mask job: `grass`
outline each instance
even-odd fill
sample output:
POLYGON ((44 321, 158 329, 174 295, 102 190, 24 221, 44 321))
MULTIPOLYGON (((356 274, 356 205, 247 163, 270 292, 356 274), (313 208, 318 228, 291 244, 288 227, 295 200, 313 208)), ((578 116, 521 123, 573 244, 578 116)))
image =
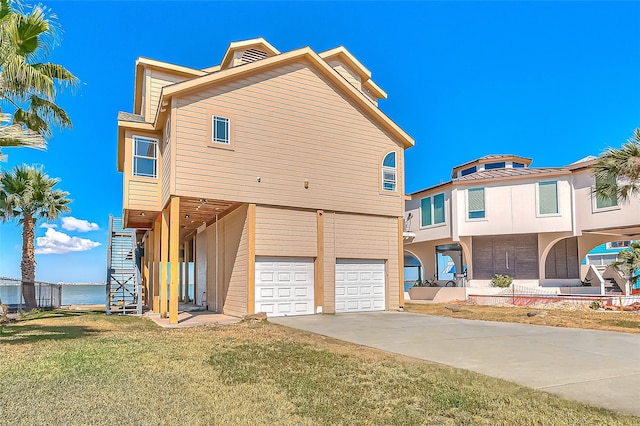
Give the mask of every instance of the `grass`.
POLYGON ((39 313, 36 318, 0 327, 0 404, 4 419, 11 419, 11 424, 187 424, 191 425, 240 424, 314 425, 319 424, 434 425, 635 425, 640 419, 566 400, 508 382, 465 371, 419 361, 263 322, 250 322, 229 326, 201 327, 189 329, 161 329, 145 318, 109 317, 95 313, 59 313, 39 313))
POLYGON ((458 313, 446 308, 448 304, 419 304, 405 303, 404 309, 409 312, 468 319, 532 324, 574 328, 589 329, 630 333, 640 333, 640 314, 628 312, 581 310, 569 311, 539 308, 502 306, 489 306, 460 304, 461 309, 458 313), (527 317, 527 313, 532 311, 543 311, 548 312, 546 316, 527 317))

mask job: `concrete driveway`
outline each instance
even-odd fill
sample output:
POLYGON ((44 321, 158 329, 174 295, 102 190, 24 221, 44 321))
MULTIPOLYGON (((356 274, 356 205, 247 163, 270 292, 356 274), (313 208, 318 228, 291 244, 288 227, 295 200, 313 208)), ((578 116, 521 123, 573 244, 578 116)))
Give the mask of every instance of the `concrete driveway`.
POLYGON ((363 313, 269 318, 271 322, 391 352, 461 368, 504 379, 571 399, 631 414, 640 415, 640 335, 623 333, 458 319, 400 312, 363 313))

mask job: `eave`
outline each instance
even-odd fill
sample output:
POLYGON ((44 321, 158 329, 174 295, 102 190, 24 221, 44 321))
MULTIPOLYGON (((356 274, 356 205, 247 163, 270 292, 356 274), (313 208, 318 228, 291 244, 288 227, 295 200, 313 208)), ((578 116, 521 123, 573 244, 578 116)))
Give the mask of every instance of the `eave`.
POLYGON ((209 74, 186 81, 163 87, 160 95, 159 104, 155 119, 156 128, 161 125, 166 115, 166 111, 162 111, 164 106, 170 105, 170 100, 173 96, 186 94, 210 86, 218 85, 284 65, 292 62, 307 61, 318 71, 331 82, 341 89, 344 94, 364 111, 377 123, 388 132, 391 136, 402 144, 405 149, 414 145, 414 139, 403 130, 376 106, 361 92, 350 84, 334 69, 309 47, 299 49, 251 63, 238 67, 224 69, 215 73, 209 74))
POLYGON ((164 62, 142 57, 139 57, 136 62, 134 89, 134 113, 139 114, 141 110, 142 90, 144 75, 144 68, 150 68, 162 71, 191 78, 206 75, 206 71, 196 69, 164 62))
POLYGON ((231 60, 235 51, 242 49, 247 49, 255 47, 258 47, 266 51, 270 54, 275 56, 280 54, 280 51, 278 50, 272 45, 263 38, 257 38, 241 41, 234 42, 230 43, 220 64, 217 69, 224 69, 228 67, 231 60))

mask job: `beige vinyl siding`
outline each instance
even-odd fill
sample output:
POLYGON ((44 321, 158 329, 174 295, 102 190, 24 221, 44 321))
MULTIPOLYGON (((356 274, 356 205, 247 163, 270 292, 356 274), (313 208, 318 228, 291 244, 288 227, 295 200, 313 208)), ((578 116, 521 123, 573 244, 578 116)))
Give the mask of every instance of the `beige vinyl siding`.
POLYGON ((362 259, 385 260, 386 267, 387 309, 394 309, 398 307, 400 279, 398 260, 398 219, 393 217, 379 217, 367 215, 359 215, 332 213, 325 213, 325 282, 324 295, 325 299, 324 308, 326 312, 331 313, 335 311, 335 267, 336 259, 362 259))
MULTIPOLYGON (((162 161, 161 188, 161 206, 163 209, 168 201, 171 194, 172 172, 171 168, 172 156, 172 144, 168 142, 161 150, 162 161)), ((163 145, 162 140, 158 144, 163 145)))
POLYGON ((176 194, 289 207, 368 213, 392 216, 402 216, 403 172, 403 149, 304 63, 286 66, 195 94, 185 95, 177 101, 176 194), (228 114, 234 116, 233 151, 208 147, 207 135, 211 111, 219 111, 220 115, 228 114), (385 153, 393 149, 397 151, 397 192, 380 194, 380 163, 385 153), (303 187, 306 179, 309 183, 308 188, 303 187))
POLYGON ((304 211, 269 207, 257 206, 256 211, 256 256, 265 256, 304 257, 317 257, 317 239, 316 232, 317 226, 316 211, 304 211))
POLYGON ((124 170, 123 177, 123 209, 144 210, 152 210, 157 211, 160 209, 159 202, 159 183, 162 178, 162 159, 158 157, 157 168, 158 177, 156 178, 133 176, 133 169, 132 146, 133 136, 138 136, 156 139, 159 139, 157 135, 151 133, 127 130, 125 134, 124 170))
POLYGON ((221 307, 224 314, 236 316, 244 316, 247 312, 247 252, 248 248, 247 231, 247 206, 245 205, 219 220, 217 228, 218 236, 217 246, 219 251, 216 253, 216 223, 210 225, 207 229, 207 303, 209 310, 219 311, 221 307), (216 306, 216 273, 218 286, 218 306, 216 306), (216 256, 218 256, 218 268, 216 271, 216 256))
POLYGON ((359 77, 346 66, 342 62, 333 60, 327 63, 333 68, 352 85, 359 90, 362 90, 361 85, 361 81, 359 77))
POLYGON ((158 104, 162 88, 166 86, 187 80, 183 77, 174 75, 156 70, 149 70, 148 79, 145 79, 145 82, 148 82, 148 100, 147 104, 149 107, 148 114, 145 114, 145 118, 147 122, 154 122, 158 106, 158 104))
POLYGON ((136 210, 158 210, 158 184, 157 180, 149 180, 139 181, 132 178, 128 181, 127 192, 128 196, 125 208, 136 210))
POLYGON ((335 223, 335 259, 386 259, 386 282, 387 292, 386 297, 387 309, 394 309, 398 307, 399 293, 398 236, 398 225, 397 218, 340 214, 336 214, 335 223))

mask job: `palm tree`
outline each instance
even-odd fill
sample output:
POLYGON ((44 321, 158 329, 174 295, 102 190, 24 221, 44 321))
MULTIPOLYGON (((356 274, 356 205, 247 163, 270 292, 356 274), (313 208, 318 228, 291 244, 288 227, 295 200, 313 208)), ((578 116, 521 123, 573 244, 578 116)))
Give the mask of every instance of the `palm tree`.
POLYGON ((631 195, 640 193, 640 129, 636 129, 633 136, 620 149, 609 148, 602 154, 593 169, 593 173, 596 179, 595 195, 604 199, 612 199, 622 201, 628 200, 631 195))
POLYGON ((0 0, 0 100, 10 106, 14 111, 11 119, 4 114, 0 122, 12 124, 0 125, 0 146, 27 146, 42 149, 46 149, 46 138, 52 135, 52 125, 64 128, 71 128, 71 122, 66 112, 55 103, 55 97, 58 90, 65 86, 76 86, 79 80, 61 65, 40 61, 46 58, 52 49, 59 43, 57 17, 42 6, 35 6, 28 10, 18 2, 12 2, 10 6, 8 0, 0 0))
POLYGON ((636 282, 640 277, 635 273, 640 270, 640 240, 631 242, 628 250, 623 250, 619 252, 617 261, 612 263, 615 267, 625 274, 628 279, 631 286, 635 287, 636 282))
POLYGON ((34 240, 36 223, 41 220, 53 221, 62 213, 70 211, 68 204, 72 201, 67 198, 68 193, 54 188, 60 179, 51 178, 45 174, 42 168, 23 165, 4 173, 0 178, 0 220, 7 222, 17 219, 19 225, 22 225, 22 254, 21 267, 22 291, 27 309, 37 308, 35 293, 35 253, 34 240))

